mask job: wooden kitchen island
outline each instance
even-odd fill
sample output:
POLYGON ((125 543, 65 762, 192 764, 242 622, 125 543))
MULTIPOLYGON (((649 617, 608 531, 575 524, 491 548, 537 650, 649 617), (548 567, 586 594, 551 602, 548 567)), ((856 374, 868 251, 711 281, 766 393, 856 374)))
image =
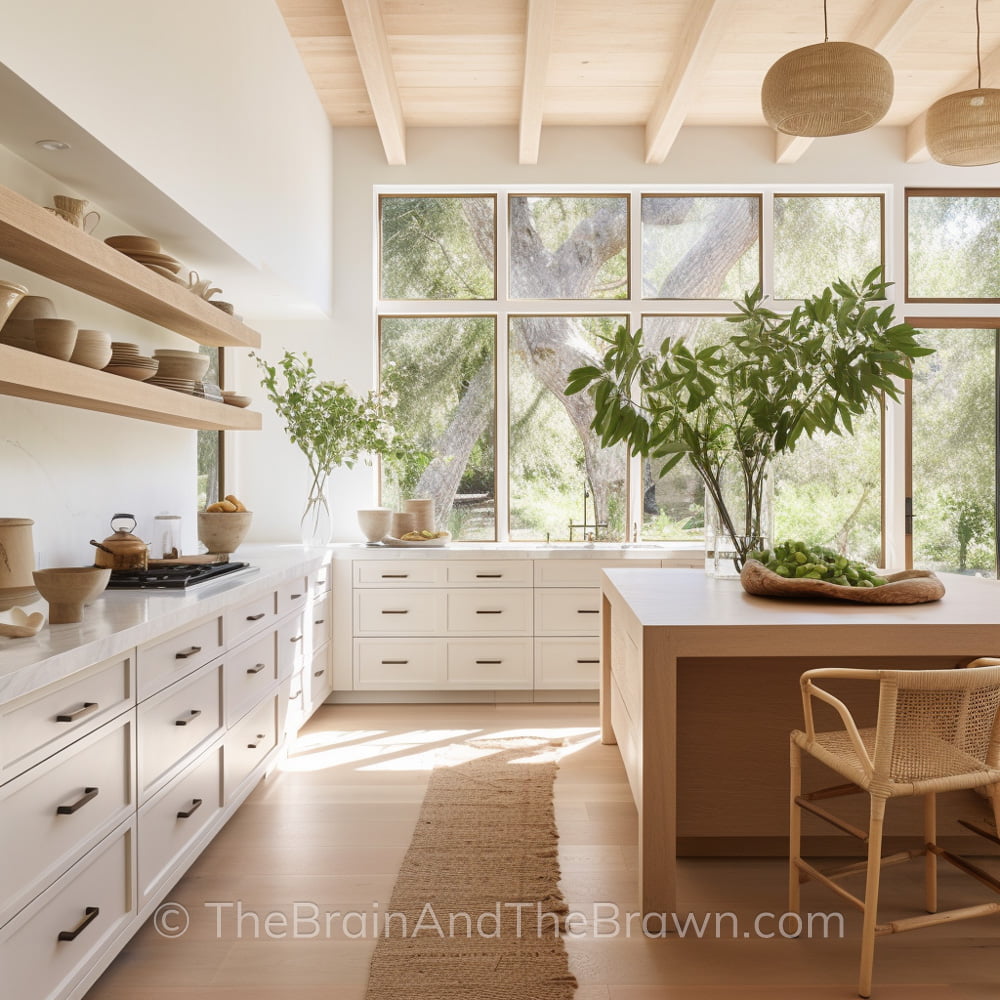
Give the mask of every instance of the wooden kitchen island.
MULTIPOLYGON (((1000 582, 942 574, 947 592, 940 602, 906 606, 873 606, 831 601, 762 598, 744 593, 738 580, 718 580, 692 569, 612 569, 603 573, 601 719, 603 742, 618 743, 639 815, 639 880, 644 913, 696 910, 699 900, 676 898, 676 858, 683 855, 785 855, 787 848, 788 732, 803 725, 798 675, 818 665, 948 668, 982 655, 1000 655, 1000 582)), ((919 801, 892 802, 887 819, 887 852, 910 833, 919 833, 919 801)), ((856 852, 856 843, 818 822, 804 828, 806 853, 856 852)), ((975 793, 955 793, 953 802, 942 796, 940 829, 946 834, 958 814, 980 819, 988 813, 975 793)), ((863 726, 874 722, 874 701, 859 702, 860 686, 844 681, 829 688, 849 701, 863 726)), ((866 827, 867 796, 855 796, 837 803, 839 812, 866 827)), ((954 846, 990 854, 987 842, 969 835, 952 839, 954 846)), ((804 774, 806 788, 836 783, 819 769, 804 774)), ((818 729, 840 728, 832 716, 817 716, 818 729)))

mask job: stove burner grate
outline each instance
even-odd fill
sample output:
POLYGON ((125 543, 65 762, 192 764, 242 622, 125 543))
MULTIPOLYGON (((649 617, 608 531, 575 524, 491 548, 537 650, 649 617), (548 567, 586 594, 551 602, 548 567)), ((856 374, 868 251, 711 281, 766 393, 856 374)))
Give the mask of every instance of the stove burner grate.
POLYGON ((144 571, 138 570, 122 570, 112 571, 107 589, 164 589, 181 590, 248 567, 246 562, 229 562, 209 564, 183 564, 155 567, 144 571))

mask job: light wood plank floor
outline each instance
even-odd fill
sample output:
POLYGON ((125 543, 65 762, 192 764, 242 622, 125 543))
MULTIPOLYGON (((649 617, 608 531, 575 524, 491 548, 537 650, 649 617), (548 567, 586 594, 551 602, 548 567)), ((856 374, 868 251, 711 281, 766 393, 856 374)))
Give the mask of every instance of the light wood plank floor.
MULTIPOLYGON (((361 932, 361 917, 337 917, 313 939, 290 939, 296 902, 303 934, 313 913, 372 914, 387 909, 397 868, 410 840, 435 748, 475 735, 521 732, 566 736, 569 742, 555 788, 564 889, 582 934, 566 940, 572 968, 580 983, 576 1000, 838 1000, 855 996, 859 921, 848 913, 843 940, 763 938, 752 933, 755 914, 784 912, 785 869, 781 860, 683 860, 684 889, 705 901, 699 922, 709 913, 708 933, 656 939, 624 935, 624 913, 636 910, 636 818, 617 748, 599 745, 595 705, 324 706, 305 727, 287 764, 262 784, 167 898, 190 913, 190 927, 180 938, 163 937, 149 921, 86 996, 92 1000, 362 1000, 374 938, 361 932), (613 906, 619 907, 622 933, 614 937, 613 906), (718 918, 721 935, 715 935, 715 913, 736 915, 718 918)), ((876 953, 876 1000, 994 1000, 1000 993, 1000 918, 942 926, 879 940, 876 953)), ((905 865, 887 870, 883 891, 886 913, 915 913, 920 901, 919 868, 905 865)), ((955 873, 942 872, 942 900, 949 905, 980 901, 989 893, 955 873)), ((804 893, 805 910, 839 911, 837 898, 812 885, 804 893)), ((761 918, 763 933, 776 931, 775 920, 761 918)))

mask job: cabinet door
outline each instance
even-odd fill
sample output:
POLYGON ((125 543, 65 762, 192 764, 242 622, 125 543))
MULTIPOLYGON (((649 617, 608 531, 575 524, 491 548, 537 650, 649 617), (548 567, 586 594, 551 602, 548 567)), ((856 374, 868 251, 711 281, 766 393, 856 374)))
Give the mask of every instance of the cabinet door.
POLYGON ((223 725, 221 686, 222 680, 222 666, 216 665, 174 685, 140 705, 138 711, 138 770, 139 802, 143 802, 160 786, 185 765, 186 761, 222 733, 223 725))
POLYGON ((0 925, 15 913, 135 810, 134 752, 135 711, 124 714, 0 788, 0 925))
POLYGON ((174 633, 170 637, 141 645, 137 652, 138 676, 138 697, 141 701, 177 680, 190 674, 222 653, 223 647, 222 616, 216 616, 174 633))
POLYGON ((536 635, 598 636, 600 628, 601 592, 599 588, 538 588, 535 593, 536 635))
POLYGON ((423 590, 360 590, 355 593, 355 635, 428 635, 443 632, 443 611, 445 596, 443 591, 423 590))
POLYGON ((227 733, 225 745, 225 797, 228 804, 241 792, 241 786, 277 745, 279 697, 277 692, 267 698, 227 733))
POLYGON ((109 836, 0 931, 0 967, 3 971, 3 994, 13 1000, 58 1000, 68 994, 73 985, 135 918, 134 821, 109 836))
POLYGON ((354 644, 355 686, 358 690, 369 689, 395 690, 440 688, 447 685, 447 665, 444 641, 436 638, 415 638, 405 639, 382 638, 378 639, 356 639, 354 644))
POLYGON ((529 559, 509 559, 502 560, 482 561, 478 560, 454 561, 445 564, 447 584, 451 586, 486 587, 532 587, 532 565, 529 559))
POLYGON ((226 644, 230 649, 249 636, 273 625, 277 617, 277 592, 272 590, 240 603, 237 607, 226 610, 225 618, 225 636, 226 644))
POLYGON ((230 727, 261 699, 278 678, 277 655, 276 649, 277 635, 273 630, 228 652, 224 658, 226 721, 230 727))
POLYGON ((205 829, 222 814, 222 746, 220 742, 192 762, 173 780, 138 811, 138 872, 140 909, 170 885, 187 866, 184 855, 205 829))
POLYGON ((134 654, 130 653, 103 662, 31 694, 0 707, 0 784, 98 728, 104 723, 133 706, 135 694, 134 654))
POLYGON ((534 674, 534 686, 538 689, 557 689, 598 690, 600 682, 600 640, 595 637, 585 638, 541 637, 535 639, 534 674))
POLYGON ((491 638, 485 639, 449 639, 447 643, 448 680, 450 687, 462 689, 484 688, 495 689, 531 689, 533 676, 532 659, 532 642, 530 638, 491 638))
POLYGON ((447 630, 450 635, 477 634, 504 635, 532 635, 532 590, 524 588, 447 591, 447 630))
POLYGON ((534 560, 534 582, 536 587, 601 587, 601 570, 611 568, 660 568, 660 559, 618 559, 587 556, 573 559, 562 558, 538 559, 534 560))
POLYGON ((355 587, 416 587, 439 586, 444 584, 446 573, 444 563, 431 559, 381 559, 356 561, 353 563, 355 587))

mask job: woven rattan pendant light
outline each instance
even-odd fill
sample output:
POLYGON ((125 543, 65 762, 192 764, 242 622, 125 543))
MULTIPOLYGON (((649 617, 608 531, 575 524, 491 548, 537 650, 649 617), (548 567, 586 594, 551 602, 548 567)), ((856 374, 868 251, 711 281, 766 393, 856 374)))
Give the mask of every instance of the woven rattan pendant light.
POLYGON ((979 4, 976 0, 976 22, 977 88, 949 95, 936 102, 928 109, 926 119, 926 139, 929 152, 936 161, 949 165, 964 166, 985 165, 1000 162, 1000 89, 982 87, 979 4))
POLYGON ((762 107, 765 119, 777 131, 795 136, 820 137, 848 134, 865 130, 878 123, 888 111, 893 97, 894 83, 892 70, 887 60, 875 50, 849 42, 829 42, 827 23, 827 4, 824 0, 824 42, 794 50, 779 59, 766 74, 761 91, 762 107))

